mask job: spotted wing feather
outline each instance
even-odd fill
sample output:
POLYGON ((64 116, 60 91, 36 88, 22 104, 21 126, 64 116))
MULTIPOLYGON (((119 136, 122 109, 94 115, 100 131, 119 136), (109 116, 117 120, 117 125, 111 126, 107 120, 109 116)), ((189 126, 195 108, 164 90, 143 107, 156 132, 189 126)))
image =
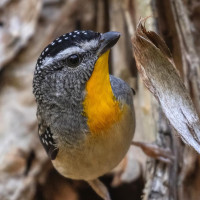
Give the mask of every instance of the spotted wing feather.
POLYGON ((39 125, 39 137, 42 144, 48 155, 51 159, 51 160, 55 160, 59 149, 56 146, 56 144, 53 138, 53 135, 49 127, 45 127, 40 124, 39 125))

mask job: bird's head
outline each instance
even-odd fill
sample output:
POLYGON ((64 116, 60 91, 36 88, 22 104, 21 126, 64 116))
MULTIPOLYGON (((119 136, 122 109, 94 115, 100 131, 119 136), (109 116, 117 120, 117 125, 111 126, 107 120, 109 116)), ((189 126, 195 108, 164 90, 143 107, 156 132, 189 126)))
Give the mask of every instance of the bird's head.
POLYGON ((39 58, 37 62, 34 75, 33 86, 33 91, 35 95, 37 101, 46 102, 57 103, 58 97, 61 104, 65 104, 67 100, 76 103, 76 100, 80 99, 84 96, 84 92, 86 83, 90 78, 95 68, 101 68, 103 73, 108 73, 108 69, 102 70, 105 68, 108 68, 108 66, 102 66, 108 63, 108 56, 109 50, 118 40, 121 34, 117 32, 108 32, 103 34, 91 31, 75 31, 70 33, 65 34, 56 39, 44 49, 39 58), (98 60, 100 61, 98 65, 98 60))

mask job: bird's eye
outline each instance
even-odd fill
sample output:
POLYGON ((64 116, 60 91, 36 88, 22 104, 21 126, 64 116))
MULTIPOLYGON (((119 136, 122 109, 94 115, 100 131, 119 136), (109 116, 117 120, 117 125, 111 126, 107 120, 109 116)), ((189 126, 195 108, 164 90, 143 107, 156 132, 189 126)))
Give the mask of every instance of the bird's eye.
POLYGON ((67 64, 70 66, 68 67, 73 67, 73 68, 78 66, 81 60, 79 55, 75 54, 70 55, 67 59, 67 64))

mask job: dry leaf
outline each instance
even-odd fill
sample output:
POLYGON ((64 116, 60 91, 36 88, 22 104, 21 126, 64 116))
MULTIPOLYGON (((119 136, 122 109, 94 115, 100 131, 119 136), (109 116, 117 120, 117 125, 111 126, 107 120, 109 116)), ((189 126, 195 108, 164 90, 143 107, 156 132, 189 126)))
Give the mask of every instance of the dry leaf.
POLYGON ((134 49, 134 54, 136 61, 138 69, 146 87, 150 90, 160 103, 163 111, 171 124, 177 131, 185 143, 191 146, 200 154, 200 121, 189 94, 182 81, 177 71, 170 52, 164 41, 153 31, 147 31, 142 24, 142 20, 141 19, 137 27, 136 33, 132 41, 134 49))

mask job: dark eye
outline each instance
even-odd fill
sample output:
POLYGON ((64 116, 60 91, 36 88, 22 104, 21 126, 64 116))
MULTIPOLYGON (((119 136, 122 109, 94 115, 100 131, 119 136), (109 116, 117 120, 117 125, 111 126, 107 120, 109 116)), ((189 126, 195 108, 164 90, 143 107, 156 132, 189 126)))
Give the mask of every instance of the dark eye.
POLYGON ((77 67, 79 64, 81 60, 79 55, 75 54, 70 55, 67 59, 67 64, 71 67, 77 67))

